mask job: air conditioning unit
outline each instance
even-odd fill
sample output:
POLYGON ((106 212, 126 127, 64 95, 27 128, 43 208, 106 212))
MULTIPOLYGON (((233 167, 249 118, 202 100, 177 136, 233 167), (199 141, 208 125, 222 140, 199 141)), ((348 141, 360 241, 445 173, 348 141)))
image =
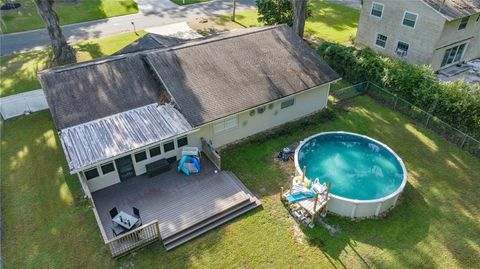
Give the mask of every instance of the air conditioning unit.
POLYGON ((403 50, 396 50, 396 54, 401 57, 403 57, 407 56, 407 51, 403 50))

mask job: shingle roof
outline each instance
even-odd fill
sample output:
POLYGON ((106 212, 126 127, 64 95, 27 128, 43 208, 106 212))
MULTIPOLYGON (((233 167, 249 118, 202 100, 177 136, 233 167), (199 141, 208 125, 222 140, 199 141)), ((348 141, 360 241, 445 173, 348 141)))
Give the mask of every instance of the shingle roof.
POLYGON ((436 10, 438 11, 448 18, 448 20, 453 20, 468 16, 475 14, 480 13, 480 0, 422 0, 436 10))
POLYGON ((194 127, 277 99, 297 93, 307 89, 333 81, 339 78, 338 74, 319 58, 315 51, 311 48, 286 25, 242 30, 195 42, 146 53, 146 59, 160 77, 182 113, 194 127))
POLYGON ((150 144, 170 138, 174 136, 183 134, 193 129, 191 125, 186 121, 182 114, 175 109, 173 105, 167 104, 161 105, 151 104, 146 106, 124 112, 61 130, 59 136, 63 146, 69 168, 71 171, 78 170, 105 160, 150 144))
POLYGON ((182 43, 188 41, 179 38, 167 36, 160 35, 151 33, 147 33, 146 35, 131 43, 112 55, 117 55, 129 53, 142 51, 154 49, 158 49, 168 47, 182 43))
POLYGON ((39 78, 47 99, 57 129, 62 129, 132 109, 154 103, 161 103, 163 96, 161 83, 152 76, 145 63, 138 55, 128 55, 126 56, 115 56, 65 67, 46 70, 39 73, 39 78))

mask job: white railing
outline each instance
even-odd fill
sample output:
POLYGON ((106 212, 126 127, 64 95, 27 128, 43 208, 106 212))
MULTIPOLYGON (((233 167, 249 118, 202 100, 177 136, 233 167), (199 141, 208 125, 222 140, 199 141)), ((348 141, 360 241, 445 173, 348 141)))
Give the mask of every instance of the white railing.
POLYGON ((160 234, 160 225, 158 219, 147 224, 141 226, 133 230, 105 242, 109 249, 113 258, 117 258, 128 254, 137 249, 145 246, 156 241, 161 239, 160 234))

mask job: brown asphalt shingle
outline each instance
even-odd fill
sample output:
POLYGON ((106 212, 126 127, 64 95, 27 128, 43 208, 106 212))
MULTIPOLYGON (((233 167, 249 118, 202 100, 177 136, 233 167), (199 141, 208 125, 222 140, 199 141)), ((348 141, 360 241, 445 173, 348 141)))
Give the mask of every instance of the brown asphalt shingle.
POLYGON ((480 13, 480 0, 422 0, 433 8, 449 18, 449 20, 453 20, 468 16, 475 14, 480 13))
POLYGON ((239 30, 211 38, 165 49, 147 52, 146 59, 161 79, 172 96, 182 113, 194 127, 284 97, 336 80, 340 77, 300 38, 286 25, 279 26, 239 30))

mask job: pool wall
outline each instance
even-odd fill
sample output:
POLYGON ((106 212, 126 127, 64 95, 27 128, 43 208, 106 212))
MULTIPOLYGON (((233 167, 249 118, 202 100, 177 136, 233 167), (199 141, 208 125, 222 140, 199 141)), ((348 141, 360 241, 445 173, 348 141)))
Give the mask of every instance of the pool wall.
POLYGON ((350 199, 332 194, 330 194, 330 199, 327 205, 327 210, 332 213, 343 216, 353 218, 367 218, 376 217, 389 210, 395 206, 407 182, 407 172, 403 162, 399 156, 391 149, 386 145, 376 140, 366 136, 353 133, 340 131, 334 132, 325 132, 313 135, 307 138, 300 143, 295 152, 295 166, 297 175, 303 175, 302 167, 299 164, 298 153, 305 143, 314 138, 319 136, 331 134, 344 134, 356 136, 372 141, 382 146, 392 154, 400 163, 403 173, 403 179, 399 188, 389 195, 378 199, 368 200, 358 200, 350 199))

